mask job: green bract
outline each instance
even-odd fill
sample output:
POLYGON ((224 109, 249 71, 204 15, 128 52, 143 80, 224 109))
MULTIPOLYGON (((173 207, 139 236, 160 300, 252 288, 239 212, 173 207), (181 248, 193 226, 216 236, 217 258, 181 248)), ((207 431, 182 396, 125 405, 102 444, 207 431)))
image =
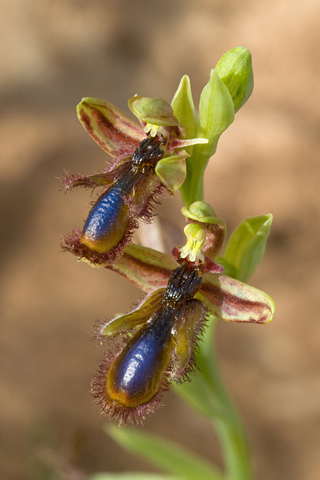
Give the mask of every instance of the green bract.
POLYGON ((176 116, 182 124, 186 126, 187 130, 186 138, 193 138, 197 133, 198 126, 199 122, 197 114, 195 110, 194 104, 192 96, 190 80, 188 76, 184 75, 181 80, 178 88, 175 94, 171 103, 176 116))
POLYGON ((220 136, 234 120, 234 108, 232 99, 228 90, 215 70, 211 71, 209 82, 202 91, 200 98, 199 109, 199 130, 198 135, 201 137, 208 138, 209 142, 206 146, 202 146, 201 151, 203 155, 205 154, 209 157, 215 153, 218 140, 220 136))
POLYGON ((155 172, 162 182, 169 190, 174 192, 179 189, 184 182, 186 177, 186 156, 182 155, 173 155, 175 156, 166 157, 158 162, 155 168, 155 172))
POLYGON ((236 268, 236 278, 242 281, 247 281, 253 273, 263 257, 265 250, 267 241, 270 231, 273 218, 271 214, 259 216, 245 219, 236 229, 235 229, 230 238, 224 253, 223 257, 225 260, 236 268))

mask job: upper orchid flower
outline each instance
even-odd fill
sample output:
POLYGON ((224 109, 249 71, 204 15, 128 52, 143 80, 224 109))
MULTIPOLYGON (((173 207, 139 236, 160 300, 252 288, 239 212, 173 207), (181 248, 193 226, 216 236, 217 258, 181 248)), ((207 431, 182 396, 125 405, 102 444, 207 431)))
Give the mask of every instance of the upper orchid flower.
POLYGON ((110 103, 95 98, 84 98, 77 107, 78 117, 83 126, 104 151, 112 157, 108 169, 93 175, 77 175, 69 174, 63 179, 67 191, 77 186, 92 188, 103 187, 103 191, 91 209, 82 231, 76 230, 62 240, 63 249, 70 251, 80 258, 96 264, 112 263, 121 253, 124 247, 130 240, 132 232, 138 225, 139 220, 151 221, 155 213, 152 205, 158 196, 173 192, 182 186, 186 176, 185 160, 189 155, 183 148, 199 143, 207 143, 207 139, 203 138, 188 139, 186 129, 175 117, 171 106, 164 100, 157 98, 153 99, 136 95, 129 100, 129 107, 140 121, 141 127, 132 122, 126 115, 110 103))

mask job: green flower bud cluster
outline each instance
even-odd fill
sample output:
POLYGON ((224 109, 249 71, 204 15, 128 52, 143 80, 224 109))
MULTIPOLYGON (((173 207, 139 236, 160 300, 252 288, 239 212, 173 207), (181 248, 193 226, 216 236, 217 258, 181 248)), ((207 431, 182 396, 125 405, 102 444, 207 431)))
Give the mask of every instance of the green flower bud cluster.
POLYGON ((185 125, 187 129, 187 138, 195 137, 206 138, 209 143, 196 145, 188 150, 191 155, 187 160, 187 177, 181 191, 184 203, 188 206, 195 201, 203 199, 203 174, 209 159, 216 151, 218 141, 221 135, 233 122, 235 114, 251 95, 253 87, 253 77, 250 52, 245 47, 238 47, 229 51, 221 57, 215 68, 211 71, 209 81, 202 90, 199 105, 199 117, 196 113, 192 96, 190 80, 186 74, 182 79, 179 86, 173 98, 172 103, 174 114, 181 124, 185 125))

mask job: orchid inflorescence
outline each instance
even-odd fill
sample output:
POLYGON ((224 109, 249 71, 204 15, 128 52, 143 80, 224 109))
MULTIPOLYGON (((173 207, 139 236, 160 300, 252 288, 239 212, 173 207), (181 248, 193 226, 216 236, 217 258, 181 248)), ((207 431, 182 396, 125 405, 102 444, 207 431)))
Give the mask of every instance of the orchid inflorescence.
POLYGON ((259 243, 256 238, 271 221, 271 215, 248 219, 232 237, 223 256, 221 255, 226 233, 225 223, 203 199, 202 180, 206 164, 215 151, 220 134, 233 122, 235 112, 245 103, 252 91, 252 76, 250 56, 247 50, 240 47, 227 53, 218 63, 201 95, 198 116, 195 111, 188 77, 183 77, 171 105, 163 99, 134 96, 128 102, 129 107, 140 122, 140 127, 117 108, 108 102, 94 98, 84 98, 77 107, 79 120, 90 135, 111 158, 106 169, 91 175, 67 173, 63 180, 67 192, 78 186, 94 189, 100 188, 101 192, 91 209, 82 230, 76 230, 62 239, 62 248, 93 266, 103 266, 121 274, 140 288, 146 295, 141 304, 129 313, 99 323, 93 335, 100 344, 105 346, 107 353, 92 382, 91 391, 101 407, 101 412, 119 420, 121 426, 129 420, 136 424, 161 404, 163 392, 169 389, 172 382, 181 383, 188 379, 196 367, 195 354, 210 314, 229 322, 266 323, 272 320, 275 304, 267 294, 241 281, 239 251, 235 248, 244 225, 254 226, 250 241, 240 247, 242 258, 251 251, 248 269, 253 271, 262 256, 267 236, 259 243), (172 256, 132 243, 132 234, 141 221, 151 222, 156 214, 155 205, 161 197, 173 194, 180 189, 185 205, 181 210, 186 220, 185 233, 187 240, 185 245, 173 247, 172 256))

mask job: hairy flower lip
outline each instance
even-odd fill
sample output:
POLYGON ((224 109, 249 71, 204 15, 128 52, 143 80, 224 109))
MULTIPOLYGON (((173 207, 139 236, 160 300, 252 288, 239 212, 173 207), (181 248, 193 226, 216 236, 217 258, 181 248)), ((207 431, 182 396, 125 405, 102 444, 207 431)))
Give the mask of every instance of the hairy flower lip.
POLYGON ((111 365, 116 355, 117 354, 109 354, 99 366, 91 383, 90 392, 96 401, 99 407, 100 414, 109 417, 109 421, 117 420, 120 426, 124 426, 129 422, 135 425, 139 424, 143 424, 147 416, 151 415, 155 410, 164 406, 162 399, 165 392, 169 390, 169 384, 165 378, 162 385, 162 386, 152 399, 147 404, 124 408, 120 403, 111 399, 106 396, 105 380, 111 365))
POLYGON ((110 172, 92 175, 88 177, 84 176, 75 176, 69 175, 65 180, 68 189, 72 188, 73 183, 86 187, 91 186, 93 182, 98 186, 104 187, 104 191, 96 201, 90 211, 81 234, 76 231, 62 240, 62 248, 93 264, 112 263, 120 256, 124 248, 131 240, 133 231, 137 228, 140 221, 149 222, 153 219, 156 213, 154 207, 159 198, 171 194, 156 174, 154 166, 164 155, 162 148, 163 140, 155 138, 145 138, 130 158, 126 159, 110 172))
POLYGON ((202 333, 207 311, 206 305, 194 297, 201 286, 202 276, 199 269, 188 262, 182 262, 171 274, 166 288, 157 290, 150 294, 136 309, 131 312, 98 325, 96 337, 102 344, 105 336, 109 351, 105 360, 100 366, 92 383, 91 392, 100 406, 101 412, 119 420, 120 426, 129 421, 136 423, 143 421, 144 417, 159 406, 163 392, 169 389, 172 381, 180 383, 186 380, 195 367, 194 350, 202 333), (115 338, 121 339, 121 335, 129 339, 112 354, 112 346, 115 338))
POLYGON ((100 366, 92 384, 91 392, 100 406, 101 412, 119 420, 120 426, 129 421, 136 423, 142 422, 147 414, 151 413, 160 405, 163 392, 169 389, 172 381, 180 383, 186 380, 195 367, 194 352, 209 312, 222 319, 231 322, 253 323, 262 324, 271 321, 275 306, 269 296, 257 289, 223 274, 221 267, 209 258, 199 265, 179 257, 176 262, 170 262, 166 255, 141 247, 137 249, 131 244, 120 260, 108 268, 115 270, 132 280, 135 276, 127 277, 128 266, 141 283, 140 273, 135 270, 138 264, 143 265, 144 283, 156 277, 158 287, 151 292, 136 309, 129 313, 99 324, 96 335, 100 342, 109 346, 116 339, 130 339, 115 353, 108 353, 105 362, 100 366), (162 325, 166 325, 166 330, 172 332, 161 340, 162 325), (152 375, 153 381, 144 387, 147 374, 152 375), (155 352, 159 352, 160 356, 151 361, 155 352), (143 377, 138 371, 143 364, 143 377), (164 261, 161 272, 161 257, 164 261), (135 385, 140 385, 136 394, 135 385), (140 258, 145 251, 145 259, 140 258), (118 270, 119 266, 124 267, 122 271, 118 270), (132 384, 131 378, 135 379, 132 384))

